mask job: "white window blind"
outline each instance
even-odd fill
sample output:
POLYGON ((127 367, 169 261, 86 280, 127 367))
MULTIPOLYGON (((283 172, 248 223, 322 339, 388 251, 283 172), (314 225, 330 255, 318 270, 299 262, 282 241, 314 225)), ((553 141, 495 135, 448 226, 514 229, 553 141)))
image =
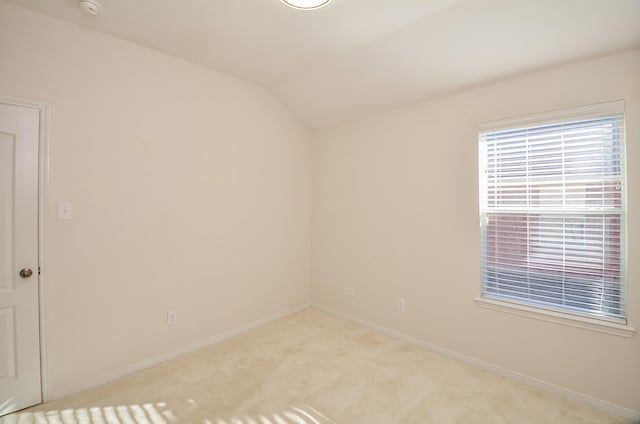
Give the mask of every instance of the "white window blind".
POLYGON ((624 212, 624 119, 621 111, 588 117, 578 117, 549 123, 533 124, 528 119, 523 127, 511 124, 506 128, 491 128, 480 133, 480 203, 482 234, 482 256, 483 296, 622 322, 626 321, 623 263, 624 212))

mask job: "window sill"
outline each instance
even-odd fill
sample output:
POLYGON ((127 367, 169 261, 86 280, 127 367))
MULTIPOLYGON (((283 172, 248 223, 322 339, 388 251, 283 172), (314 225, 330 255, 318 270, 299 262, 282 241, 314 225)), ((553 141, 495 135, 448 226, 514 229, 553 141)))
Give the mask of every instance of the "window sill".
POLYGON ((605 333, 628 338, 632 337, 636 331, 634 328, 627 325, 593 319, 555 312, 513 303, 491 299, 478 297, 474 299, 475 303, 480 307, 488 309, 512 314, 554 323, 605 333))

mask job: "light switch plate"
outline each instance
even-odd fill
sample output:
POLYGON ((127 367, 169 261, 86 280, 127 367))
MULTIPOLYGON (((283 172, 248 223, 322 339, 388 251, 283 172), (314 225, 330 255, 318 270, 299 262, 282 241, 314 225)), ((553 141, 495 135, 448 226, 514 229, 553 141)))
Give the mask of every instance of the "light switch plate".
POLYGON ((72 204, 68 202, 62 202, 62 201, 58 203, 58 219, 61 220, 69 220, 73 218, 72 204))

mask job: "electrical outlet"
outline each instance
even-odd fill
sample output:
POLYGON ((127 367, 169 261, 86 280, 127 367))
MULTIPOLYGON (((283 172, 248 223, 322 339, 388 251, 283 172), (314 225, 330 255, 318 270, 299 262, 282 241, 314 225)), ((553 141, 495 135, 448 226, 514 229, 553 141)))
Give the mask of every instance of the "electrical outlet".
POLYGON ((177 321, 177 311, 173 310, 171 310, 167 312, 167 325, 171 326, 176 325, 177 321))
POLYGON ((348 295, 355 298, 356 290, 354 286, 349 286, 348 291, 348 295))
POLYGON ((400 312, 404 312, 406 307, 406 302, 404 298, 397 297, 397 303, 396 301, 397 310, 400 312))

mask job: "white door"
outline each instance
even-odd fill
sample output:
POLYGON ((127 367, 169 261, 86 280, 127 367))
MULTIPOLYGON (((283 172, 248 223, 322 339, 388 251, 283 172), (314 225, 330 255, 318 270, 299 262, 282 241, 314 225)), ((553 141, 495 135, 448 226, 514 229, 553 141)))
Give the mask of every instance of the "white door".
POLYGON ((39 327, 38 248, 38 156, 39 134, 39 110, 0 103, 0 416, 41 402, 40 347, 39 327))

